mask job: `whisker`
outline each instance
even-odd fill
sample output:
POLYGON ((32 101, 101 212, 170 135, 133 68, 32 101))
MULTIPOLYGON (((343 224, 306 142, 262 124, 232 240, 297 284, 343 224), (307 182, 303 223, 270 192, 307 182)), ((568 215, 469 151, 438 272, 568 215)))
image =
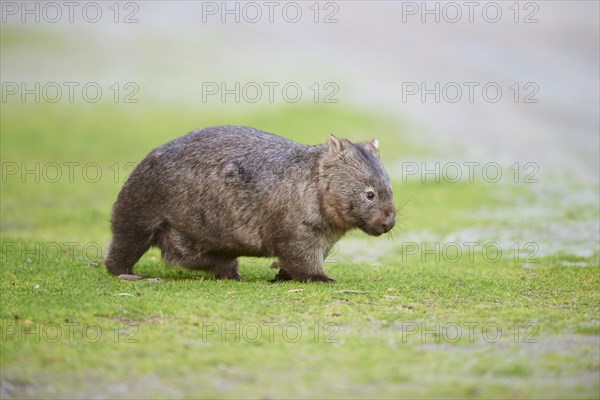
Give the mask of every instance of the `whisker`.
POLYGON ((416 193, 417 189, 415 189, 405 200, 401 202, 397 208, 397 211, 402 211, 405 206, 412 200, 416 193))

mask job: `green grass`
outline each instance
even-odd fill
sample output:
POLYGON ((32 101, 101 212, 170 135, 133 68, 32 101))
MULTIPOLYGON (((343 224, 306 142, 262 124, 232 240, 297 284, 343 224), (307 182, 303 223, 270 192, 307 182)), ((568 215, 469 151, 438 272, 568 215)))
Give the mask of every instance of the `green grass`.
POLYGON ((400 225, 393 237, 369 238, 360 233, 350 233, 326 268, 337 284, 268 283, 275 273, 267 260, 243 259, 240 266, 245 282, 218 282, 208 275, 164 266, 156 249, 147 252, 135 269, 163 281, 123 282, 108 276, 100 261, 109 239, 110 208, 131 166, 139 161, 150 149, 195 128, 228 123, 250 125, 307 143, 322 142, 329 132, 356 140, 378 137, 386 163, 438 155, 439 150, 425 149, 413 143, 400 123, 384 116, 340 107, 296 106, 225 111, 181 108, 104 105, 29 105, 6 103, 1 112, 2 161, 0 307, 2 397, 134 397, 327 398, 470 397, 493 398, 598 398, 600 282, 599 253, 590 242, 590 256, 567 252, 540 252, 532 263, 508 254, 492 263, 479 252, 455 261, 403 254, 402 239, 415 232, 440 240, 460 230, 514 232, 527 228, 543 229, 545 222, 594 221, 599 211, 576 205, 565 207, 552 216, 523 218, 501 210, 517 210, 525 203, 560 208, 559 195, 542 198, 526 185, 476 183, 442 183, 393 180, 397 204, 404 205, 400 225), (44 182, 42 170, 50 161, 60 164, 63 174, 55 183, 44 182), (30 166, 40 162, 39 183, 34 175, 12 174, 5 168, 30 166), (81 171, 86 163, 97 163, 102 174, 97 181, 81 171), (78 162, 72 182, 65 174, 64 162, 78 162), (358 251, 367 251, 366 262, 357 258, 358 251))

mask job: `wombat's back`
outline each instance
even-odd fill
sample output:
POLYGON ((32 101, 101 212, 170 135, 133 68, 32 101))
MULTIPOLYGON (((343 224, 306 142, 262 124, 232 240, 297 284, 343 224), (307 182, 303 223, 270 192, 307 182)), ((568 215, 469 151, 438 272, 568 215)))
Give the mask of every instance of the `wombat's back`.
POLYGON ((194 161, 207 164, 220 163, 227 160, 269 161, 273 162, 283 160, 291 153, 305 150, 310 146, 304 146, 279 136, 248 127, 240 126, 221 126, 201 129, 175 139, 156 149, 150 154, 155 153, 168 164, 179 161, 189 164, 188 159, 192 156, 194 161))

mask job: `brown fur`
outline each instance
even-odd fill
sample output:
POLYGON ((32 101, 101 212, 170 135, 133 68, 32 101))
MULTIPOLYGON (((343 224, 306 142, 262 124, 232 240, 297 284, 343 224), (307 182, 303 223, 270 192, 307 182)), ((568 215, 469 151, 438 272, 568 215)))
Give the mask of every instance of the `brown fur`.
POLYGON ((224 126, 202 129, 181 137, 155 149, 136 167, 122 189, 113 208, 112 223, 113 238, 105 262, 109 272, 116 275, 133 274, 133 266, 151 245, 159 247, 166 262, 190 268, 211 271, 220 279, 239 279, 238 256, 278 257, 281 270, 275 279, 293 279, 303 281, 334 281, 325 274, 323 263, 335 243, 350 229, 358 228, 371 235, 379 236, 394 227, 396 214, 390 180, 381 163, 376 141, 355 143, 331 137, 327 144, 312 146, 301 145, 278 136, 247 127, 224 126))

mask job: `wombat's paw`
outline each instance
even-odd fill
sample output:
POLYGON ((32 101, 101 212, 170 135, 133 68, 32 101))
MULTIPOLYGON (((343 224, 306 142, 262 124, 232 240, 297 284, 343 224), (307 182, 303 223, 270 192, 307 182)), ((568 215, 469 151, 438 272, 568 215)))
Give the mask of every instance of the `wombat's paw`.
POLYGON ((243 279, 241 275, 236 271, 232 272, 230 271, 226 271, 228 272, 221 272, 216 274, 216 279, 221 280, 233 280, 242 281, 243 279))
MULTIPOLYGON (((274 283, 275 282, 286 281, 293 280, 292 276, 284 270, 281 269, 278 273, 270 282, 274 283)), ((274 265, 276 263, 275 261, 274 265)))
POLYGON ((330 283, 334 283, 337 281, 324 275, 316 275, 311 277, 303 278, 302 281, 305 282, 319 282, 330 283))

